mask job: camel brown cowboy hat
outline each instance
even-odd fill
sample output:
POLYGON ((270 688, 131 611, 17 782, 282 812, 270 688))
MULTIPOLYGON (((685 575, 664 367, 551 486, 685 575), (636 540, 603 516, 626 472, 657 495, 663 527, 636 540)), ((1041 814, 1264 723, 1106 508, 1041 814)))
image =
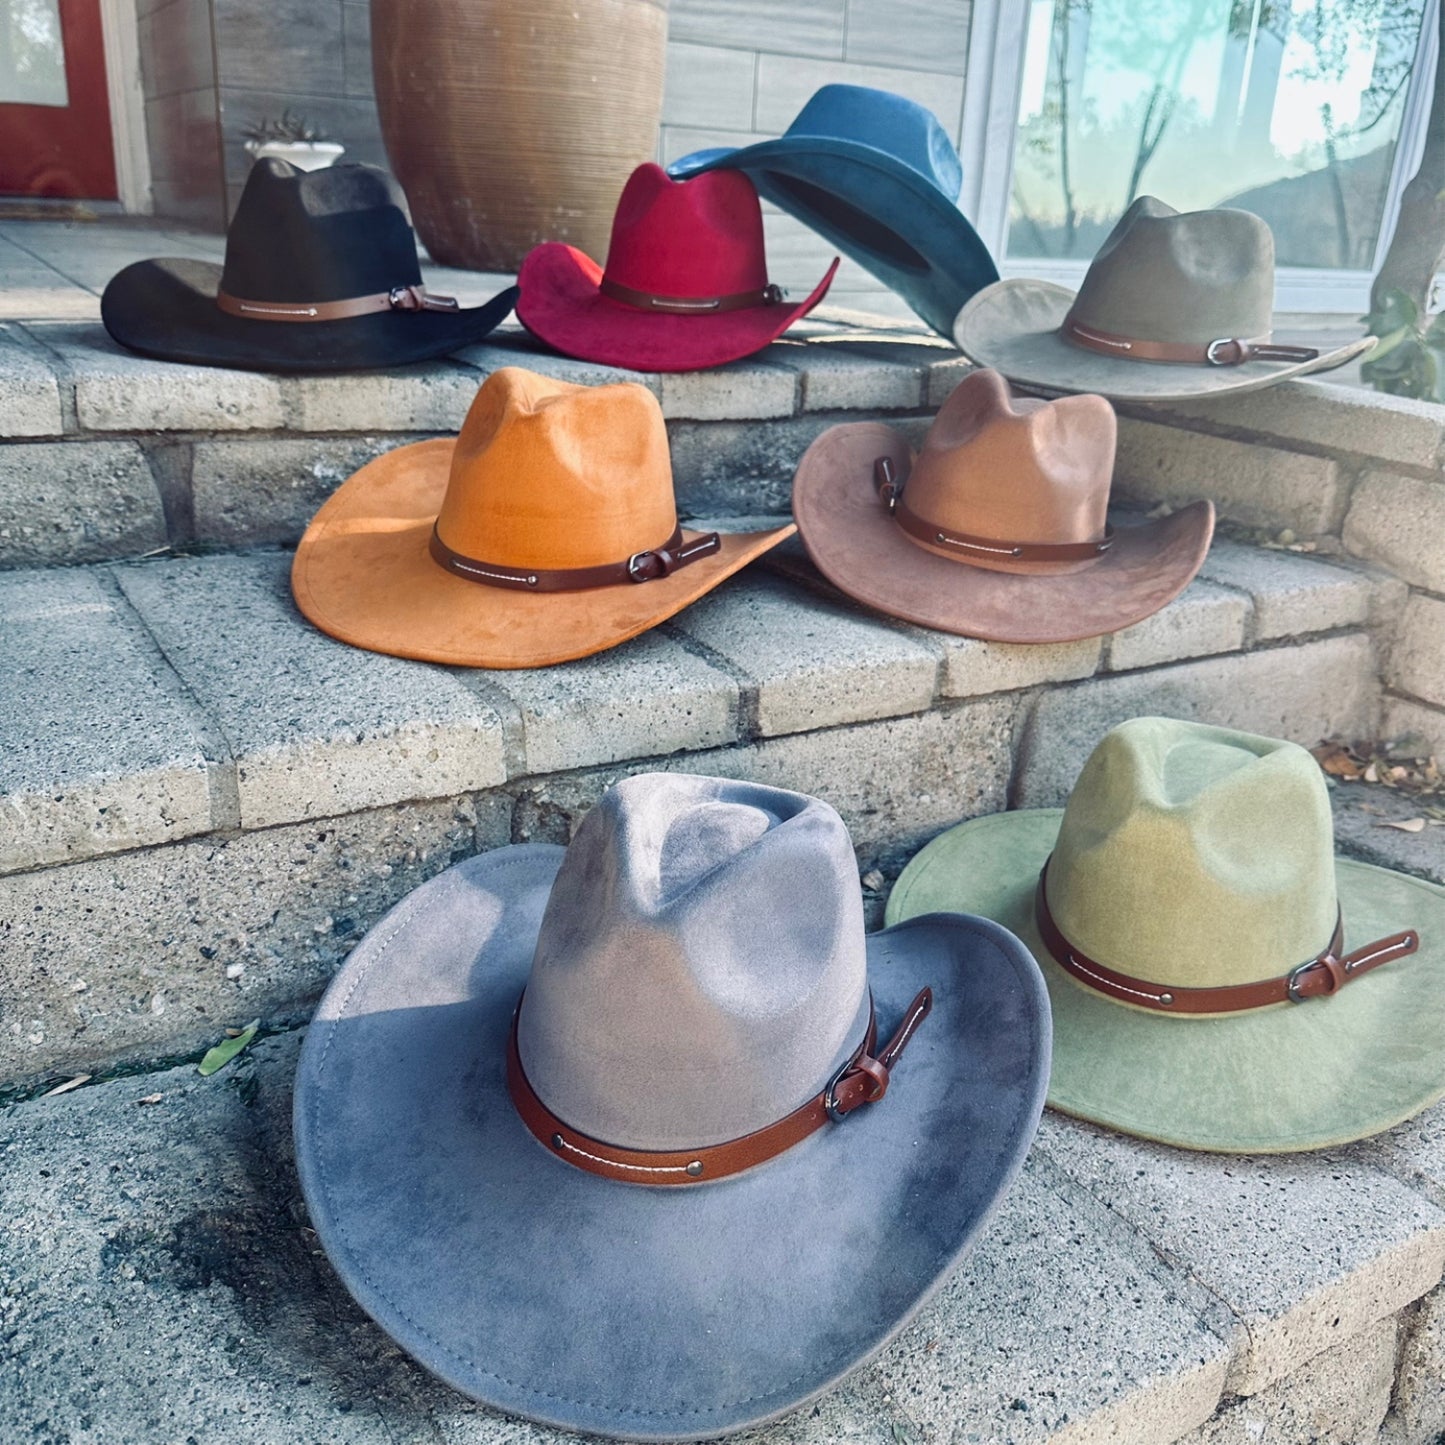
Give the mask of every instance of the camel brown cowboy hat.
POLYGON ((1047 390, 1096 393, 1117 400, 1148 402, 1186 399, 1254 390, 1343 365, 1372 346, 1372 336, 1328 349, 1273 339, 1274 243, 1268 224, 1252 213, 1227 208, 1184 213, 1146 195, 1131 204, 1093 260, 1077 293, 1041 280, 1010 278, 983 289, 962 307, 954 324, 955 343, 976 364, 997 368, 1015 382, 1047 390))
POLYGON ((464 861, 422 885, 370 930, 331 983, 308 1032, 295 1086, 295 1146, 310 1217, 332 1263, 357 1300, 402 1347, 460 1391, 495 1408, 571 1430, 642 1440, 712 1439, 794 1410, 873 1356, 919 1311, 974 1242, 1021 1169, 1043 1105, 1051 1028, 1040 970, 1018 940, 989 920, 946 914, 866 936, 854 849, 842 820, 827 803, 778 788, 684 774, 639 774, 606 792, 567 846, 515 845, 464 861))
POLYGON ((794 531, 792 525, 761 532, 730 534, 686 530, 678 522, 665 424, 655 395, 635 382, 587 388, 554 380, 517 368, 503 368, 484 381, 457 438, 423 441, 388 452, 357 471, 319 510, 299 544, 292 568, 292 591, 299 609, 324 632, 367 650, 455 665, 501 668, 538 667, 597 653, 629 639, 675 614, 794 531))
POLYGON ((967 821, 933 839, 905 868, 887 904, 889 924, 942 909, 969 910, 997 920, 1029 944, 1049 983, 1056 1033, 1049 1103, 1066 1113, 1175 1146, 1220 1152, 1289 1152, 1334 1146, 1379 1133, 1445 1097, 1445 888, 1334 854, 1331 809, 1324 777, 1312 756, 1297 744, 1199 723, 1154 717, 1132 719, 1106 734, 1082 769, 1064 809, 1019 810, 967 821))
POLYGON ((847 423, 817 437, 800 462, 793 486, 793 511, 804 543, 817 568, 840 590, 881 612, 931 628, 997 642, 1061 642, 1109 633, 1144 619, 1174 599, 1197 573, 1212 540, 1213 504, 1202 500, 1161 519, 1112 528, 1105 518, 1115 455, 1116 423, 1110 403, 1094 395, 1048 401, 1014 397, 1001 374, 987 369, 966 376, 940 409, 917 456, 901 433, 882 423, 847 423))

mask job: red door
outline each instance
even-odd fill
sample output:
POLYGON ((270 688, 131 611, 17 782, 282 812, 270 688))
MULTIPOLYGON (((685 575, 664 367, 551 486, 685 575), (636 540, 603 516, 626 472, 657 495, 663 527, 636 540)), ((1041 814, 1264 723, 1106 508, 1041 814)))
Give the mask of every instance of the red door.
POLYGON ((99 0, 15 0, 0 4, 0 194, 114 200, 117 190, 99 0))

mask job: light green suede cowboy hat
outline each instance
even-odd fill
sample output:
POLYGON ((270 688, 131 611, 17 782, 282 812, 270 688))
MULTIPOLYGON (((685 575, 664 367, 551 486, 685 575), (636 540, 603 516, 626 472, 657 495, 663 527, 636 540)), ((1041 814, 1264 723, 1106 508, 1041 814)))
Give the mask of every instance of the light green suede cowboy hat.
POLYGON ((1334 856, 1330 805, 1323 777, 1311 756, 1296 744, 1190 722, 1140 717, 1108 733, 1085 764, 1065 808, 1000 813, 963 823, 934 839, 906 867, 888 902, 887 923, 948 909, 990 917, 1020 936, 1043 968, 1054 1013, 1053 1069, 1047 1102, 1065 1113, 1175 1146, 1220 1152, 1273 1153, 1338 1145, 1386 1130, 1445 1096, 1445 889, 1406 875, 1334 856))

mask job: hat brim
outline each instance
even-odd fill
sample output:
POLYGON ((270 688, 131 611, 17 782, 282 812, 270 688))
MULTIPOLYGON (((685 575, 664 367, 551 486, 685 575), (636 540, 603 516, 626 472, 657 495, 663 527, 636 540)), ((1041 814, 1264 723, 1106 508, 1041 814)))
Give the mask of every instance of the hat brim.
POLYGON ((163 257, 131 264, 110 280, 101 299, 102 322, 113 339, 129 349, 162 360, 250 370, 289 373, 317 373, 396 366, 448 354, 484 339, 511 313, 518 292, 511 286, 481 306, 450 311, 383 312, 350 319, 299 324, 261 321, 228 315, 214 304, 223 269, 214 263, 163 257))
POLYGON ((876 458, 890 455, 900 476, 906 473, 911 453, 905 437, 883 423, 862 422, 837 425, 817 437, 802 458, 794 480, 792 506, 802 540, 816 567, 841 591, 880 612, 930 628, 995 642, 1024 643, 1066 642, 1115 632, 1157 612, 1182 592, 1201 567, 1212 537, 1215 511, 1209 501, 1196 502, 1164 518, 1117 528, 1112 548, 1084 571, 1065 574, 1010 574, 992 571, 937 555, 916 544, 898 526, 878 497, 873 474, 876 458))
POLYGON ((1130 361, 1089 351, 1064 340, 1059 330, 1077 294, 1053 283, 1012 277, 983 289, 960 310, 953 327, 953 337, 960 350, 978 365, 996 368, 1012 381, 1045 390, 1095 393, 1119 401, 1160 402, 1258 390, 1295 377, 1331 370, 1359 356, 1373 345, 1374 337, 1365 337, 1302 362, 1253 361, 1234 366, 1130 361))
POLYGON ((933 839, 906 867, 890 897, 886 917, 891 924, 938 908, 976 911, 1005 925, 1031 949, 1046 978, 1056 1027, 1049 1104, 1060 1111, 1137 1136, 1199 1151, 1278 1154, 1341 1145, 1389 1129, 1445 1097, 1445 977, 1445 888, 1354 860, 1336 859, 1336 876, 1348 949, 1411 927, 1421 935, 1420 952, 1360 977, 1334 996, 1210 1018, 1166 1017, 1108 1000, 1060 969, 1043 945, 1032 915, 1037 878, 1058 837, 1061 809, 998 813, 962 824, 933 839))
POLYGON ((687 155, 667 168, 679 180, 717 169, 744 170, 763 198, 807 225, 898 294, 935 330, 949 339, 958 310, 980 289, 998 280, 997 267, 985 244, 956 204, 926 178, 885 150, 837 138, 800 135, 781 138, 738 149, 718 149, 687 155))
POLYGON ((671 617, 794 532, 793 524, 762 532, 722 535, 720 550, 658 580, 562 593, 535 594, 477 583, 444 570, 429 554, 430 535, 446 491, 456 439, 440 438, 400 447, 369 462, 340 486, 316 513, 297 548, 291 575, 293 596, 301 612, 321 630, 351 645, 397 656, 455 665, 507 669, 541 667, 594 654, 624 642, 671 617))
POLYGON ((423 885, 388 914, 352 953, 322 999, 301 1055, 294 1102, 297 1163, 312 1221, 339 1276, 380 1326, 420 1362, 474 1400, 554 1426, 646 1441, 712 1438, 780 1415, 813 1398, 884 1345, 924 1303, 971 1243, 1019 1171, 1039 1118, 1048 1068, 1050 1024, 1043 984, 1029 954, 999 927, 983 919, 923 918, 868 939, 868 974, 883 1035, 890 1032, 919 988, 933 987, 934 1010, 911 1042, 884 1099, 756 1169, 710 1184, 660 1189, 599 1179, 559 1159, 527 1132, 506 1093, 505 1050, 511 1015, 526 982, 542 914, 564 850, 525 844, 469 859, 423 885))
POLYGON ((798 305, 772 304, 714 313, 683 315, 644 311, 615 301, 599 292, 603 269, 577 248, 558 242, 548 242, 534 248, 524 260, 519 279, 518 319, 537 337, 556 350, 578 359, 647 372, 701 370, 738 360, 762 350, 821 302, 838 267, 836 260, 807 299, 798 305))

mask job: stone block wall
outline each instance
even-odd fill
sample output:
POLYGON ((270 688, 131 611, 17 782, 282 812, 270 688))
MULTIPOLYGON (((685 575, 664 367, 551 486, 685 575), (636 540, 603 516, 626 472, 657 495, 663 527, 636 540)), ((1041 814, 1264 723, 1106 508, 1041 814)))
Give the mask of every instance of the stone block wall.
POLYGON ((1417 734, 1438 754, 1445 754, 1445 429, 1445 407, 1309 380, 1241 397, 1166 407, 1122 408, 1117 489, 1123 496, 1157 503, 1211 496, 1225 519, 1322 554, 1349 556, 1384 569, 1405 584, 1382 622, 1383 731, 1386 735, 1417 734))
POLYGON ((212 0, 137 0, 138 49, 140 53, 148 149, 151 163, 154 211, 207 229, 223 228, 226 214, 220 163, 221 131, 217 100, 216 55, 213 30, 212 0))
MULTIPOLYGON (((221 230, 240 192, 250 162, 242 147, 246 127, 289 108, 310 118, 346 147, 350 159, 386 165, 372 88, 369 0, 140 0, 140 37, 157 213, 221 230)), ((780 134, 817 87, 836 80, 905 93, 934 111, 956 144, 960 140, 971 0, 796 0, 785 5, 762 0, 672 0, 665 98, 658 159, 667 162, 701 146, 746 144, 780 134)), ((766 218, 773 279, 803 295, 818 281, 833 255, 824 241, 784 215, 766 218)), ((832 290, 835 303, 909 316, 904 304, 853 263, 844 263, 832 290)))

